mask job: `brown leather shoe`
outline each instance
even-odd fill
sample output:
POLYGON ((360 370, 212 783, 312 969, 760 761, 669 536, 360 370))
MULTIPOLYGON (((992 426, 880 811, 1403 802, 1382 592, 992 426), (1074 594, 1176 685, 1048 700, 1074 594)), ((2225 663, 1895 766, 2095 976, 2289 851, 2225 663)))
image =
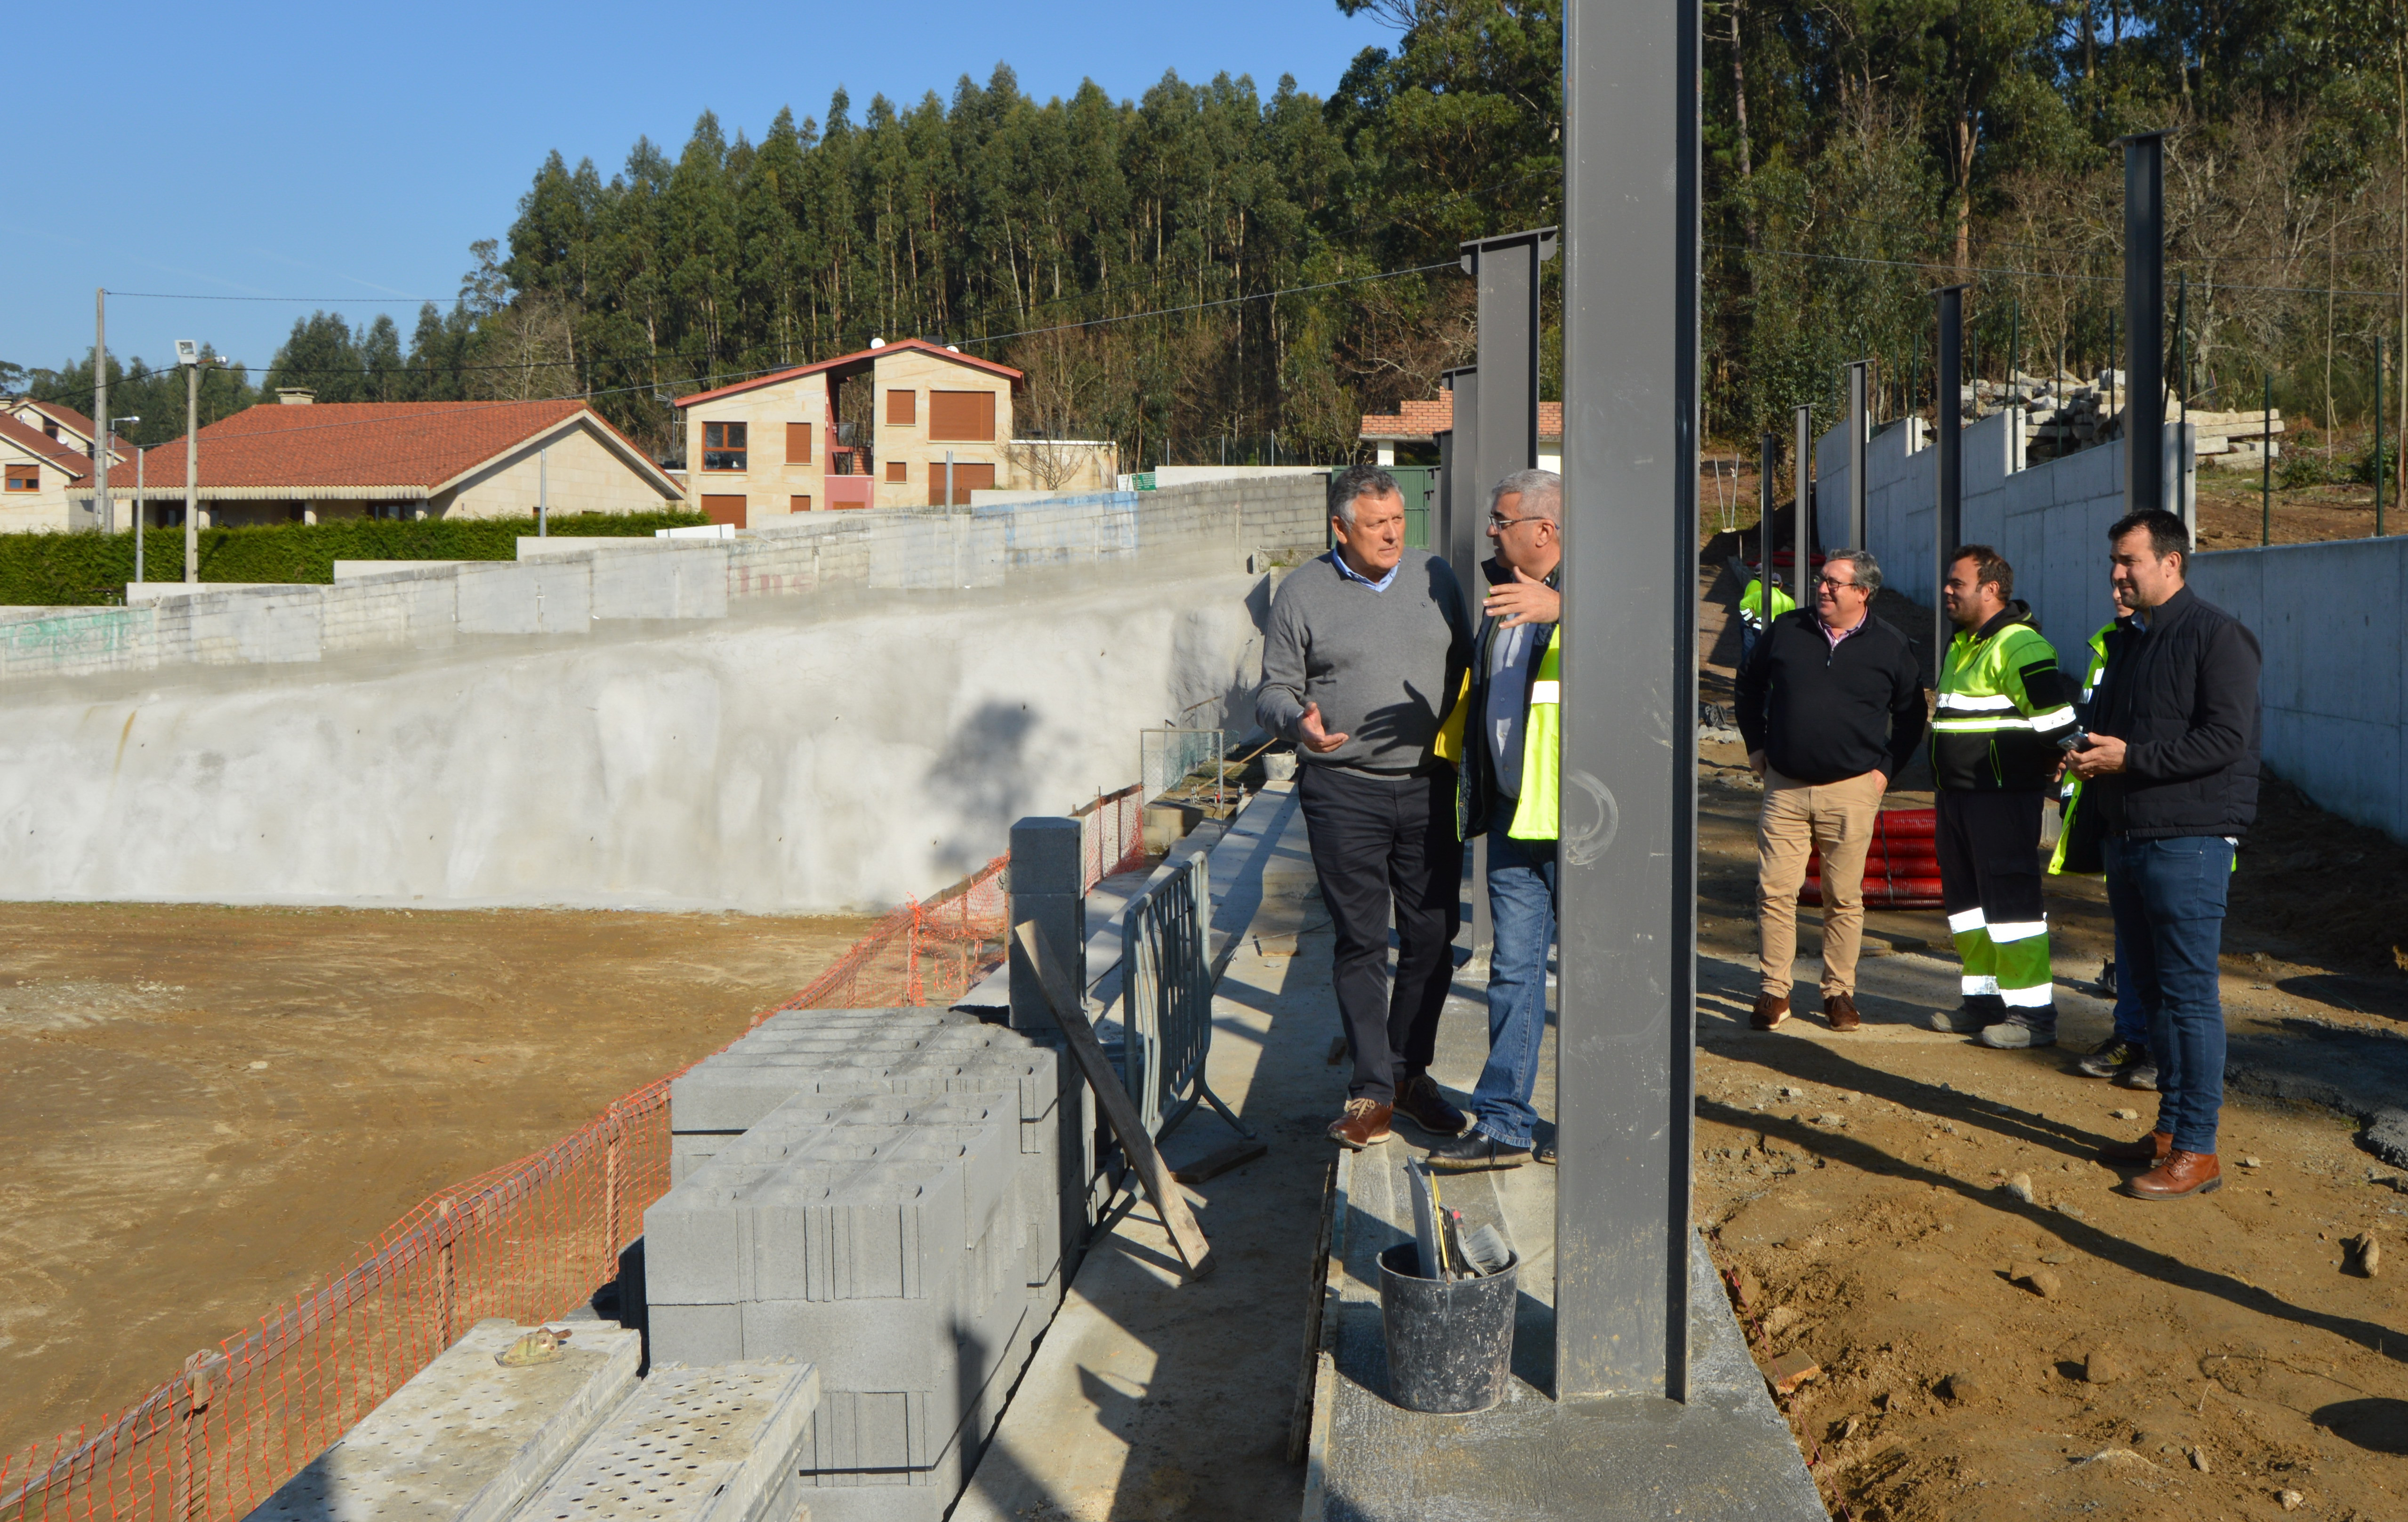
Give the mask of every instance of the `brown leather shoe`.
POLYGON ((1824 1010, 1831 1031, 1842 1033, 1856 1031, 1860 1026, 1860 1017, 1850 994, 1827 994, 1823 999, 1824 1010))
POLYGON ((1343 1147, 1359 1151, 1369 1145, 1383 1143, 1390 1139, 1391 1106, 1367 1098, 1348 1100, 1341 1117, 1328 1127, 1327 1135, 1343 1147))
POLYGON ((2172 1135, 2162 1131, 2154 1131, 2134 1142, 2110 1143, 2100 1146, 2097 1155, 2102 1161, 2140 1163, 2154 1165, 2163 1163, 2172 1150, 2172 1135))
POLYGON ((1788 997, 1767 994, 1759 994, 1754 1006, 1750 1021, 1752 1027, 1757 1030, 1768 1031, 1775 1027, 1791 1013, 1788 997))
POLYGON ((2220 1167, 2216 1156, 2175 1149, 2156 1168, 2128 1182, 2124 1188, 2132 1198, 2147 1200, 2168 1200, 2211 1192, 2221 1186, 2220 1167))
POLYGON ((1410 1077, 1398 1090, 1393 1107, 1393 1113, 1401 1116, 1433 1136, 1448 1140, 1462 1135, 1469 1119, 1447 1101, 1433 1080, 1426 1072, 1410 1077))

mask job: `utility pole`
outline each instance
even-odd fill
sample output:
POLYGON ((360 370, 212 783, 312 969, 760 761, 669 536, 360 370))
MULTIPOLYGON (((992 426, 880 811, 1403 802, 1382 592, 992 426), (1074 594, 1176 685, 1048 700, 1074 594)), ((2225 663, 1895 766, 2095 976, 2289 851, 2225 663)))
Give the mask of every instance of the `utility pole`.
POLYGON ((92 448, 94 464, 95 500, 94 505, 102 532, 114 532, 114 514, 108 481, 110 424, 108 415, 107 357, 105 332, 106 288, 96 288, 94 365, 95 378, 94 433, 92 448))
POLYGON ((538 538, 548 538, 548 445, 538 452, 538 538))
POLYGON ((179 340, 177 348, 187 375, 188 390, 185 479, 184 545, 183 581, 189 585, 197 585, 197 408, 200 370, 198 345, 191 340, 179 340))

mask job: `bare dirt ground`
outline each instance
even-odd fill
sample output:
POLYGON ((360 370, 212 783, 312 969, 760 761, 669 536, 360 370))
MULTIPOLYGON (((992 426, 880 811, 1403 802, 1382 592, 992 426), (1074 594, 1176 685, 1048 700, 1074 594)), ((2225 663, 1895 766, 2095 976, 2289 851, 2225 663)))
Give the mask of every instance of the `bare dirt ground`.
POLYGON ((870 926, 870 920, 548 912, 412 912, 161 906, 0 904, 0 1113, 8 1116, 11 1161, 0 1184, 0 1456, 113 1411, 174 1373, 185 1357, 337 1271, 392 1221, 443 1186, 543 1147, 583 1123, 615 1098, 724 1044, 759 1011, 793 994, 870 926))
MULTIPOLYGON (((1754 953, 1754 784, 1736 743, 1701 745, 1699 952, 1723 961, 1722 989, 1700 998, 1697 1204, 1762 1360, 1803 1351, 1824 1371, 1782 1402, 1835 1517, 1978 1520, 2067 1513, 2174 1521, 2289 1515, 2369 1521, 2408 1515, 2408 1180, 2358 1144, 2358 1120, 2329 1107, 2263 1094, 2346 1090, 2364 1073, 2395 1074, 2408 1049, 2408 984, 2394 955, 2408 852, 2329 816, 2277 785, 2241 860, 2225 941, 2225 999, 2236 1054, 2220 1145, 2229 1182, 2211 1197, 2151 1206, 2114 1192, 2126 1171, 2093 1161, 2093 1148, 2148 1129, 2157 1098, 2074 1075, 2071 1059, 2108 1034, 2103 1004, 2076 997, 2113 945, 2098 883, 2056 879, 2050 905, 2066 1044, 2042 1052, 2000 1053, 1917 1028, 1937 1002, 1866 998, 1863 1032, 1835 1037, 1821 1024, 1811 983, 1799 990, 1804 1015, 1766 1035, 1745 1029, 1754 953), (2342 1242, 2370 1229, 2390 1256, 2368 1278, 2342 1242)), ((1921 959, 1935 989, 1954 980, 1938 912, 1871 912, 1865 986, 1887 956, 1921 959)), ((1928 805, 1911 773, 1891 806, 1928 805)), ((1709 602, 1705 647, 1713 661, 1722 610, 1709 602)))

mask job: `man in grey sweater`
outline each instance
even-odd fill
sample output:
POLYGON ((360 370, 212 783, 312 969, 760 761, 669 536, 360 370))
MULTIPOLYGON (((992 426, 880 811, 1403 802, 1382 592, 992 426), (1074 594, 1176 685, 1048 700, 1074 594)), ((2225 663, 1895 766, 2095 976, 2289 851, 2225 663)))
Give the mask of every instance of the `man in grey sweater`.
POLYGON ((1441 1138, 1458 1135, 1466 1122, 1428 1076, 1438 1022, 1453 973, 1451 944, 1459 926, 1462 850, 1455 824, 1455 768, 1438 754, 1437 737, 1465 682, 1472 639, 1461 588, 1444 559, 1404 548, 1404 504, 1393 478, 1376 467, 1357 466, 1339 474, 1329 490, 1336 549, 1295 570, 1282 582, 1269 613, 1256 716, 1263 728, 1298 743, 1300 797, 1321 892, 1335 932, 1334 984, 1354 1059, 1348 1103, 1328 1134, 1355 1150, 1387 1141, 1394 1113, 1441 1138), (1391 915, 1401 945, 1396 977, 1386 975, 1391 915))

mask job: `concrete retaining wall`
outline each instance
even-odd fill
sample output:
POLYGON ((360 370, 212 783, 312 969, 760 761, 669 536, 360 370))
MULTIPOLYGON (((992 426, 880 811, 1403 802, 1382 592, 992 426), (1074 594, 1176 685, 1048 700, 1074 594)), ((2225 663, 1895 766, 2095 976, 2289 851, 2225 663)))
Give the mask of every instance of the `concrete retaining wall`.
POLYGON ((1172 719, 1247 728, 1269 586, 1242 567, 1243 516, 1235 504, 1138 504, 1132 550, 1126 506, 997 514, 826 514, 827 523, 722 541, 681 541, 103 610, 0 613, 0 670, 9 674, 13 734, 0 781, 0 894, 22 899, 699 908, 795 912, 882 907, 971 870, 1005 847, 1012 819, 1068 810, 1135 775, 1139 729, 1172 719))
MULTIPOLYGON (((2408 842, 2408 695, 2391 612, 2408 591, 2408 538, 2391 538, 2207 553, 2196 556, 2191 582, 2200 595, 2235 613, 2258 637, 2263 649, 2264 762, 2325 809, 2408 842)), ((2028 468, 2020 468, 2018 414, 2001 411, 1965 429, 1964 539, 1996 545, 2017 569, 2016 595, 2028 601, 2069 669, 2081 669, 2087 637, 2112 616, 2104 534, 2124 512, 2124 443, 2115 441, 2028 468)), ((1878 435, 1869 449, 1868 538, 1889 584, 1928 605, 1934 595, 1936 459, 1918 419, 1878 435)), ((1843 427, 1818 441, 1819 540, 1839 549, 1845 524, 1846 451, 1843 427)), ((2186 430, 2169 426, 2169 468, 2192 456, 2186 430)))
POLYGON ((310 663, 355 652, 442 649, 466 635, 582 635, 609 621, 716 619, 745 598, 804 596, 843 586, 918 592, 1001 587, 1011 572, 1119 562, 1189 561, 1232 570, 1255 551, 1322 548, 1323 483, 1314 476, 1204 483, 1149 493, 1103 493, 953 511, 824 512, 729 539, 601 540, 514 562, 438 562, 347 577, 330 585, 245 586, 114 609, 0 609, 0 683, 191 666, 310 663))
POLYGON ((2327 809, 2408 843, 2408 724, 2397 613, 2408 581, 2408 538, 2394 537, 2202 553, 2193 567, 2191 584, 2200 595, 2233 612, 2258 636, 2262 649, 2263 757, 2269 767, 2327 809))
MULTIPOLYGON (((2069 661, 2113 612, 2106 570, 2105 530, 2124 513, 2124 443, 2118 440, 2026 468, 2020 411, 2007 409, 1963 428, 1962 543, 1991 543, 2016 568, 2015 595, 2030 603, 2042 629, 2069 661)), ((1937 452, 1921 419, 1909 419, 1878 434, 1868 447, 1868 545, 1880 560, 1885 583, 1928 607, 1936 600, 1937 452)), ((1821 437, 1815 452, 1818 482, 1817 543, 1825 549, 1842 549, 1846 531, 1847 452, 1844 424, 1821 437)), ((2183 430, 2169 427, 2168 473, 2187 501, 2186 460, 2183 430)))

